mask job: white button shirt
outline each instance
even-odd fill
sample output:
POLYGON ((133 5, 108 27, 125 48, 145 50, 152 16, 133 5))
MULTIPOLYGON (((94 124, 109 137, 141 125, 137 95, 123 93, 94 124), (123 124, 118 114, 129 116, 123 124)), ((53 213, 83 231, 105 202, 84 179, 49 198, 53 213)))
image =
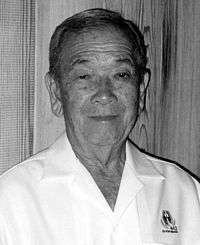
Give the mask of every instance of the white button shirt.
POLYGON ((25 245, 123 245, 167 244, 172 245, 200 245, 200 217, 199 184, 192 178, 173 164, 150 157, 137 150, 131 143, 127 143, 126 151, 127 156, 119 191, 114 211, 112 211, 90 174, 75 156, 65 134, 50 148, 20 164, 3 175, 0 179, 0 245, 12 245, 16 244, 25 245), (170 219, 164 218, 165 214, 169 215, 170 219))

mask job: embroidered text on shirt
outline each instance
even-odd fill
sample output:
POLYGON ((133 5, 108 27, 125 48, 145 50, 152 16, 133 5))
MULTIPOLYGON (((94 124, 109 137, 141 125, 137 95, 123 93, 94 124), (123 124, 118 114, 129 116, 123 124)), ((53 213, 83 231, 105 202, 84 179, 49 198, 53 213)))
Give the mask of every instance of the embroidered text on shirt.
POLYGON ((173 219, 169 211, 167 210, 162 210, 162 217, 161 222, 165 229, 162 229, 162 232, 174 233, 178 233, 178 230, 176 225, 175 224, 175 219, 173 219))

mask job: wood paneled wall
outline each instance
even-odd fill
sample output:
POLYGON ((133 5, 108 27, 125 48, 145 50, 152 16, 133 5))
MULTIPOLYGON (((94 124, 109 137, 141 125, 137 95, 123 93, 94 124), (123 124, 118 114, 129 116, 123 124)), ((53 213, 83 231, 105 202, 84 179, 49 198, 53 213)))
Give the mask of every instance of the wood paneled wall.
POLYGON ((149 66, 151 70, 151 81, 147 92, 146 109, 140 117, 136 126, 130 137, 142 148, 154 154, 177 161, 195 173, 200 176, 200 153, 199 149, 200 139, 200 66, 199 62, 200 52, 200 0, 61 0, 57 1, 51 0, 42 0, 37 2, 37 34, 36 65, 37 71, 36 100, 34 144, 34 153, 51 144, 54 140, 64 129, 63 119, 58 119, 53 116, 51 112, 47 92, 44 83, 44 76, 48 69, 48 46, 50 38, 56 26, 66 18, 84 9, 99 7, 114 10, 121 12, 123 16, 132 20, 137 23, 144 34, 146 42, 148 46, 149 66))
POLYGON ((34 77, 35 72, 34 67, 35 62, 34 58, 35 46, 34 39, 35 41, 35 6, 34 1, 28 0, 1 0, 0 3, 0 174, 20 162, 32 155, 33 135, 33 120, 34 108, 33 104, 34 98, 34 86, 35 82, 34 77))

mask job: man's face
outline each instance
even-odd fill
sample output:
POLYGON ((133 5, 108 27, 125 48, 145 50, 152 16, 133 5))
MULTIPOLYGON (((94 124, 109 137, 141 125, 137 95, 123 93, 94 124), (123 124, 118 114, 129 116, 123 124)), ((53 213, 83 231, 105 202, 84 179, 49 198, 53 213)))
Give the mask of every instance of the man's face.
POLYGON ((84 143, 102 146, 112 145, 120 141, 122 138, 127 136, 136 120, 138 112, 139 79, 131 52, 132 48, 130 43, 119 30, 112 27, 108 28, 103 28, 99 30, 85 30, 78 34, 73 34, 64 46, 61 61, 61 92, 66 128, 67 132, 76 137, 80 141, 84 143))

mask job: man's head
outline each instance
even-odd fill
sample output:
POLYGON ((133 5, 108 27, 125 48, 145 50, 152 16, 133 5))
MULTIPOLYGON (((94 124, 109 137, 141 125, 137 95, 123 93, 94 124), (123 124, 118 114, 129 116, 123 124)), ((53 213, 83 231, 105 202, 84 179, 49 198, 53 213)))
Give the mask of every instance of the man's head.
POLYGON ((47 86, 49 90, 54 113, 58 115, 63 112, 65 119, 66 129, 69 139, 75 138, 77 142, 99 145, 109 145, 114 144, 126 138, 137 120, 139 106, 148 78, 145 78, 146 66, 146 49, 142 35, 136 26, 131 22, 122 18, 119 14, 111 11, 100 9, 92 9, 77 14, 65 20, 61 25, 57 27, 51 39, 49 56, 50 64, 49 72, 47 82, 47 86))

